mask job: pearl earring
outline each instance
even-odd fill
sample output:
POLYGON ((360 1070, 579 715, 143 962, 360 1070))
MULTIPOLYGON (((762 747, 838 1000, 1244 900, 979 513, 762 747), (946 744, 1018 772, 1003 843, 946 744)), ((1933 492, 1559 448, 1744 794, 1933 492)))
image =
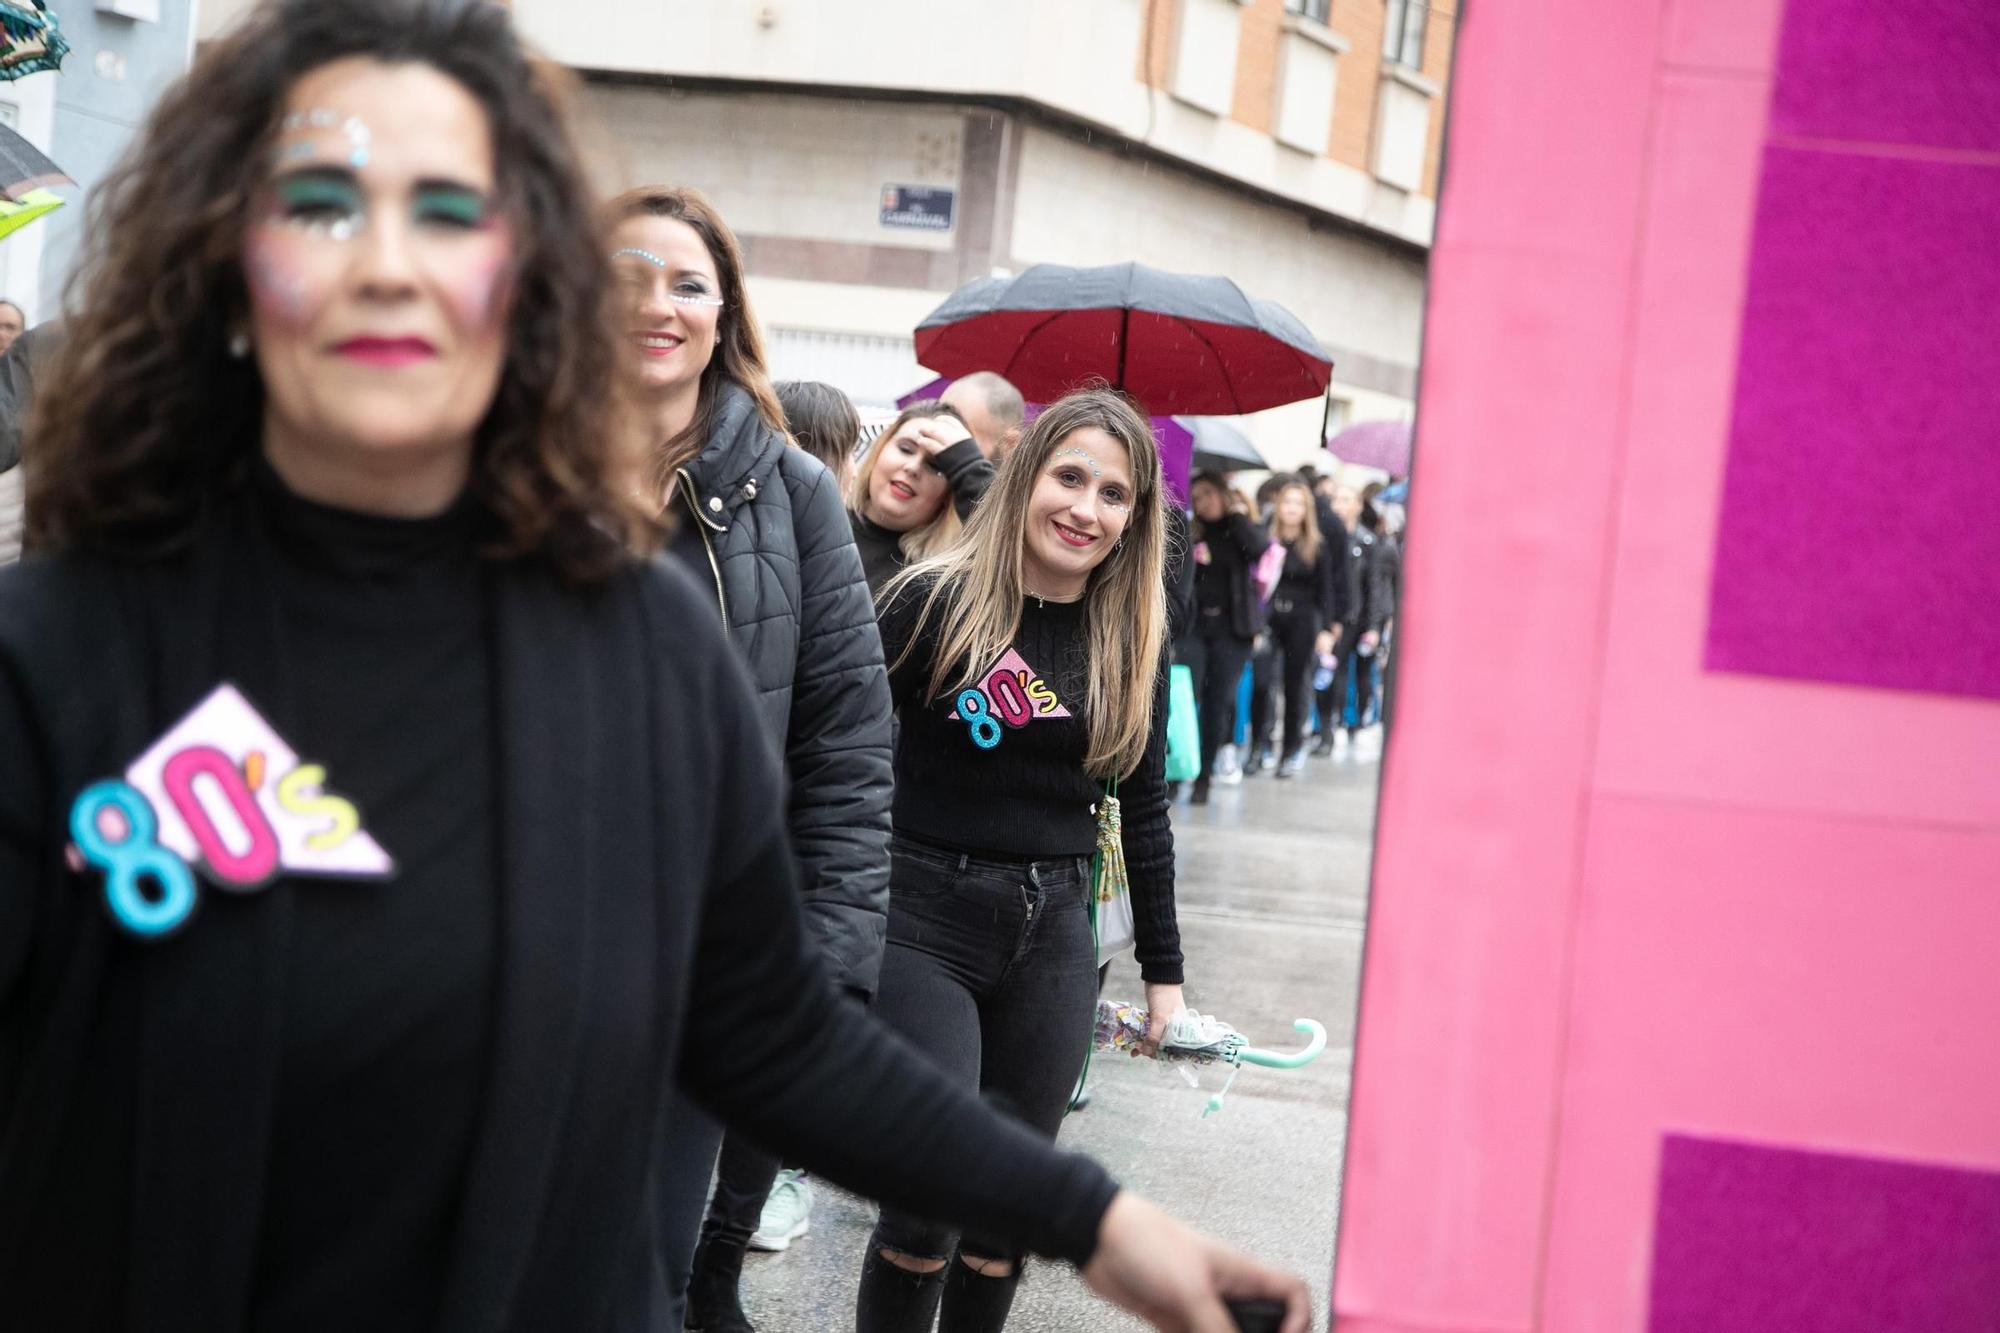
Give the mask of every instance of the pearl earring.
POLYGON ((250 338, 246 331, 239 329, 230 335, 227 344, 227 350, 230 357, 237 360, 246 359, 249 354, 251 346, 250 338))

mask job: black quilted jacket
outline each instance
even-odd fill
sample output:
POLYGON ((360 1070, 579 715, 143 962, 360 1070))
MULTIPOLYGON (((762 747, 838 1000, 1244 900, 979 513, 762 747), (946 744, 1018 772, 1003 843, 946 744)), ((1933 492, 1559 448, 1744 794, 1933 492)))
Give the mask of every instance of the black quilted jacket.
POLYGON ((731 639, 750 668, 767 733, 784 757, 790 784, 788 825, 801 873, 809 924, 839 982, 852 990, 873 994, 885 941, 892 773, 890 696, 872 602, 837 484, 827 468, 763 423, 748 392, 723 382, 708 443, 682 470, 674 493, 680 528, 672 547, 717 592, 731 639))

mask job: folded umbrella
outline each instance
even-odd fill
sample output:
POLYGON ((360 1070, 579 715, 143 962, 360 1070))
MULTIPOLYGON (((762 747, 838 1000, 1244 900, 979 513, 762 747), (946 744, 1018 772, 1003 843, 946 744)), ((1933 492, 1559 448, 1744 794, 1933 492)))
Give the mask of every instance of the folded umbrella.
POLYGON ((1252 299, 1228 278, 1178 274, 1129 263, 1087 269, 1041 263, 1014 277, 979 279, 956 292, 917 326, 914 337, 919 363, 947 377, 989 368, 1008 378, 1030 400, 1049 402, 1095 379, 1131 394, 1150 413, 1241 414, 1318 396, 1325 392, 1333 363, 1301 321, 1273 302, 1252 299))

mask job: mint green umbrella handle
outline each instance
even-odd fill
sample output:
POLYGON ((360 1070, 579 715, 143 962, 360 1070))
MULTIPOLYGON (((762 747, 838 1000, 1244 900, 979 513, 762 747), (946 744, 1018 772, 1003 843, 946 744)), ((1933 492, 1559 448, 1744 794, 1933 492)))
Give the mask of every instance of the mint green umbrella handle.
POLYGON ((1297 1068, 1311 1062, 1325 1049, 1327 1033, 1322 1025, 1314 1020, 1301 1018, 1294 1021, 1294 1030, 1308 1035, 1308 1043, 1301 1051, 1288 1054, 1267 1051, 1245 1047, 1237 1058, 1243 1063, 1274 1068, 1297 1068))

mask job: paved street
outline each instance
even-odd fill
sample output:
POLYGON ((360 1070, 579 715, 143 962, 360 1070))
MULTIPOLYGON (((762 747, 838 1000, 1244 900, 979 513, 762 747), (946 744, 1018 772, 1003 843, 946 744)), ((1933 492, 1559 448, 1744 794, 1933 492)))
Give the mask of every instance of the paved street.
MULTIPOLYGON (((1176 806, 1180 916, 1193 1007, 1225 1018, 1261 1045, 1287 1050, 1298 1044, 1290 1020, 1314 1016, 1328 1027, 1328 1051, 1314 1064, 1300 1071, 1244 1070, 1219 1115, 1200 1117, 1208 1090, 1223 1076, 1206 1070, 1201 1092, 1155 1062, 1108 1059, 1093 1064, 1094 1102, 1067 1122, 1061 1142, 1097 1155, 1124 1182, 1232 1242, 1304 1274, 1312 1283, 1324 1328, 1353 1047, 1355 1004, 1378 767, 1364 738, 1365 760, 1310 760, 1302 780, 1279 783, 1267 775, 1216 788, 1206 809, 1176 806)), ((853 1294, 873 1206, 821 1185, 811 1234, 780 1256, 752 1255, 745 1271, 745 1307, 763 1333, 824 1333, 851 1328, 853 1294)), ((1008 1327, 1028 1333, 1137 1329, 1144 1326, 1094 1301, 1073 1272, 1049 1264, 1031 1270, 1008 1327)), ((1127 958, 1113 968, 1106 995, 1138 999, 1137 972, 1127 958)))

